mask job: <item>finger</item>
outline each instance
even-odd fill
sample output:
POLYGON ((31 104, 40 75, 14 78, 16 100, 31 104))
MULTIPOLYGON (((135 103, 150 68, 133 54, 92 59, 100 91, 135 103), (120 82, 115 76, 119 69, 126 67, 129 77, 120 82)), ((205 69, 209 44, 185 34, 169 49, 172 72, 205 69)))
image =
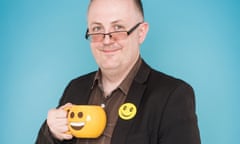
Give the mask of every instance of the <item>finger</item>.
POLYGON ((69 125, 68 124, 67 120, 61 120, 57 119, 54 121, 50 121, 51 126, 54 127, 61 127, 69 125))
POLYGON ((61 106, 61 107, 58 108, 60 109, 65 109, 66 107, 70 107, 74 104, 70 103, 66 103, 66 104, 61 106))
POLYGON ((62 125, 54 124, 56 125, 49 126, 50 131, 56 136, 59 138, 61 138, 62 133, 63 134, 66 134, 69 130, 67 125, 62 125))
POLYGON ((54 115, 56 114, 52 115, 48 114, 50 115, 47 117, 47 123, 49 127, 54 127, 54 128, 58 127, 67 126, 68 121, 66 117, 66 115, 62 116, 62 117, 54 115))
POLYGON ((66 133, 62 134, 63 139, 68 140, 72 139, 74 137, 70 134, 64 134, 66 133))
POLYGON ((69 130, 68 127, 69 126, 58 126, 60 127, 55 127, 52 129, 56 131, 55 132, 61 133, 65 133, 69 130))
POLYGON ((58 109, 54 112, 56 112, 55 115, 56 118, 61 118, 59 119, 63 118, 66 118, 67 116, 67 111, 62 109, 58 109))
POLYGON ((48 119, 54 120, 60 118, 66 118, 67 114, 66 111, 62 110, 54 109, 50 109, 52 110, 49 110, 47 118, 48 119))
POLYGON ((54 137, 60 140, 65 140, 63 139, 68 140, 69 140, 73 138, 74 137, 70 134, 65 133, 67 132, 62 133, 60 132, 54 132, 56 133, 52 133, 54 137))

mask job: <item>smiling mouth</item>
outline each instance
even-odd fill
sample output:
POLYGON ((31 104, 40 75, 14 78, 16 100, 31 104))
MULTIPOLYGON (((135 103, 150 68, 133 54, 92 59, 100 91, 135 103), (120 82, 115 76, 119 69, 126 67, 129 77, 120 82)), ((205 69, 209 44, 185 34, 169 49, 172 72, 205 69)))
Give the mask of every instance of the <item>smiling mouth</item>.
POLYGON ((83 122, 71 122, 70 124, 72 129, 77 130, 81 130, 85 125, 85 123, 83 122))
POLYGON ((129 113, 127 114, 123 112, 121 112, 122 116, 127 117, 131 116, 133 114, 129 113))
POLYGON ((122 48, 118 48, 114 49, 103 49, 102 51, 106 53, 110 53, 115 52, 120 50, 122 48))

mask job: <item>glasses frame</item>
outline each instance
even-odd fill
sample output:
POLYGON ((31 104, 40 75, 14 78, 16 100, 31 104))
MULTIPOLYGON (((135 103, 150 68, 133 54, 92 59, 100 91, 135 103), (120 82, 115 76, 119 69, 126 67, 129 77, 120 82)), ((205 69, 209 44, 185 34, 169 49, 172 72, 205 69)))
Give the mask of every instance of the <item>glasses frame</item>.
POLYGON ((85 39, 89 40, 89 37, 95 35, 102 35, 102 40, 98 41, 95 42, 100 42, 104 40, 104 39, 107 34, 110 38, 111 39, 112 38, 112 34, 115 33, 119 33, 126 32, 127 36, 128 36, 133 32, 143 23, 145 22, 140 22, 138 23, 129 30, 127 31, 115 31, 107 33, 89 33, 89 29, 87 29, 85 35, 85 39))

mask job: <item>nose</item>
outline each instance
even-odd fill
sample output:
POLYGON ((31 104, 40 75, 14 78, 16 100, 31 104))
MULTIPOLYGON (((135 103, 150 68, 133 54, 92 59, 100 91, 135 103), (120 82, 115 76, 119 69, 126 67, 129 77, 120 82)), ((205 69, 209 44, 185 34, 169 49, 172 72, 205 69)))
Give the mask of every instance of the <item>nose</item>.
POLYGON ((108 44, 112 42, 112 38, 111 34, 105 34, 103 38, 103 42, 104 44, 108 44))

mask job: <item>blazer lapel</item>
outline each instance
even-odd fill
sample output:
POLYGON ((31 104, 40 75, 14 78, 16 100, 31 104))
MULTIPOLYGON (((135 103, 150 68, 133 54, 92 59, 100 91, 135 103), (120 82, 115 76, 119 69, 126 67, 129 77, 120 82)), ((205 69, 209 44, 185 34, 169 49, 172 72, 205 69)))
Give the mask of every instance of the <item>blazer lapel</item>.
POLYGON ((77 105, 84 105, 88 104, 89 96, 90 98, 90 93, 92 89, 91 89, 92 87, 95 74, 95 72, 94 72, 90 74, 84 79, 80 81, 82 82, 80 83, 78 83, 77 86, 76 92, 72 95, 71 96, 70 102, 77 105), (81 92, 80 94, 78 93, 81 92))
POLYGON ((118 144, 124 144, 126 141, 127 136, 131 126, 133 122, 135 117, 138 115, 138 111, 142 98, 144 92, 146 87, 145 82, 147 79, 149 75, 151 69, 147 66, 145 62, 143 60, 143 62, 132 84, 127 97, 125 103, 131 103, 135 105, 137 109, 137 113, 134 118, 133 118, 129 120, 124 120, 119 117, 113 133, 111 143, 118 144))

